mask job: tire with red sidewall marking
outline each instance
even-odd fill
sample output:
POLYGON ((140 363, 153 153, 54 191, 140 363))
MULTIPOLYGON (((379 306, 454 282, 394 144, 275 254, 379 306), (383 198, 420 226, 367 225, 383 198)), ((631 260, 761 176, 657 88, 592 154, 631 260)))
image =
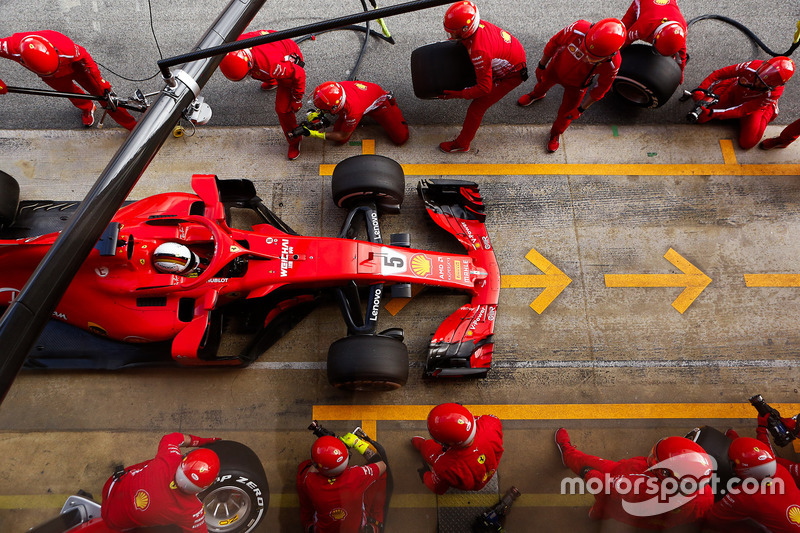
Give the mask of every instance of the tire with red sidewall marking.
POLYGON ((613 89, 620 97, 637 106, 645 108, 655 108, 663 106, 671 97, 680 84, 681 76, 680 67, 673 57, 660 56, 650 44, 637 43, 630 46, 621 51, 622 61, 619 71, 613 83, 613 89))

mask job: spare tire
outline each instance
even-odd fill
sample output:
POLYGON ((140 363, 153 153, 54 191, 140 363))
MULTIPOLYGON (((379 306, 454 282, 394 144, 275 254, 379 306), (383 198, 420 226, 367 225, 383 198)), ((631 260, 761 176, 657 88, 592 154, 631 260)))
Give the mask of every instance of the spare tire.
POLYGON ((20 188, 18 182, 11 176, 4 172, 0 171, 0 227, 7 227, 11 225, 16 217, 19 201, 20 188))
POLYGON ((465 47, 457 41, 445 41, 431 44, 415 49, 411 55, 411 64, 412 82, 415 96, 422 99, 432 99, 442 96, 445 90, 460 90, 473 86, 477 83, 473 64, 465 47))
POLYGON ((649 44, 636 43, 626 48, 621 51, 621 66, 613 84, 614 91, 624 99, 633 104, 645 108, 655 108, 663 106, 669 99, 680 84, 681 78, 681 71, 680 67, 673 57, 662 56, 649 44))

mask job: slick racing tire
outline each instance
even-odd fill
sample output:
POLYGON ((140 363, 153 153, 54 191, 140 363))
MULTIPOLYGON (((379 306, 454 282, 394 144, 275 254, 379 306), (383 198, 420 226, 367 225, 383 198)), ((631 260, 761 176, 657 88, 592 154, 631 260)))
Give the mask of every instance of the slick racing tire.
POLYGON ((412 52, 411 61, 412 84, 415 96, 421 99, 430 99, 437 98, 443 95, 445 90, 459 90, 476 85, 476 76, 474 68, 466 48, 457 41, 444 41, 427 45, 416 49, 412 52))
POLYGON ((388 157, 371 154, 353 156, 346 159, 337 164, 332 175, 332 197, 337 206, 348 209, 352 209, 365 201, 371 201, 375 202, 380 212, 397 213, 404 199, 405 191, 405 177, 401 165, 388 157))
POLYGON ((407 382, 409 369, 408 352, 406 345, 400 340, 394 337, 377 335, 355 335, 336 340, 329 348, 327 368, 329 382, 336 388, 354 391, 386 391, 398 389, 407 382))
POLYGON ((266 475, 258 457, 249 447, 234 441, 217 441, 203 447, 217 452, 220 462, 220 470, 218 478, 213 485, 198 495, 204 506, 208 533, 248 533, 254 531, 265 517, 269 502, 269 490, 266 475))
POLYGON ((613 83, 613 90, 624 99, 633 104, 645 108, 655 108, 663 106, 669 99, 680 84, 681 76, 681 69, 677 62, 672 57, 660 56, 651 45, 638 43, 621 50, 622 61, 620 69, 613 83))
POLYGON ((19 185, 15 179, 7 173, 0 171, 0 228, 10 226, 14 220, 18 209, 20 189, 19 185))

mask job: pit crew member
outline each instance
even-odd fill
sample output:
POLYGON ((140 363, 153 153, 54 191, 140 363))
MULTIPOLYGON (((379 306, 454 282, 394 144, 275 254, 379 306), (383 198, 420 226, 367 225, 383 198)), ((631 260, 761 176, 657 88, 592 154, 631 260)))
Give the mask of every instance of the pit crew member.
POLYGON ((664 529, 693 522, 703 517, 714 504, 714 495, 708 483, 713 469, 711 459, 699 445, 685 437, 668 437, 658 440, 648 457, 639 456, 617 461, 608 460, 581 452, 571 443, 567 430, 560 427, 555 434, 555 442, 561 454, 562 463, 589 483, 594 483, 603 488, 595 492, 595 502, 589 512, 589 517, 596 520, 612 519, 638 528, 655 529, 664 529), (680 488, 680 492, 673 493, 668 491, 668 483, 680 488), (670 501, 674 496, 684 502, 677 505, 670 501), (684 478, 697 484, 684 486, 682 482, 684 478), (682 491, 696 487, 696 491, 686 494, 682 491))
MULTIPOLYGON (((229 53, 225 56, 220 64, 220 70, 227 79, 237 82, 242 80, 249 75, 254 79, 262 81, 261 89, 267 91, 276 88, 275 108, 280 124, 289 144, 287 158, 294 161, 300 154, 299 148, 302 137, 290 138, 289 134, 298 126, 295 113, 301 109, 306 81, 305 64, 299 47, 292 39, 286 39, 275 42, 263 44, 229 53)), ((237 40, 242 40, 272 33, 276 30, 258 30, 242 34, 237 40)))
POLYGON ((537 82, 532 92, 524 95, 518 99, 518 105, 525 107, 544 98, 549 90, 556 84, 564 86, 564 92, 557 116, 551 128, 547 148, 550 153, 557 151, 560 145, 559 137, 573 121, 594 103, 603 98, 610 88, 618 72, 621 62, 619 50, 626 40, 625 26, 618 19, 608 18, 593 24, 585 20, 579 20, 563 29, 551 38, 545 47, 535 72, 537 82))
POLYGON ((777 137, 765 139, 759 145, 760 148, 764 150, 769 150, 775 148, 785 148, 795 141, 800 135, 800 118, 785 127, 777 137))
POLYGON ((386 496, 387 466, 382 457, 369 448, 367 443, 349 432, 340 438, 329 436, 319 437, 312 446, 311 459, 299 464, 296 483, 300 504, 301 521, 304 533, 327 533, 350 532, 378 533, 383 530, 384 506, 386 496), (349 446, 363 455, 367 461, 366 466, 349 466, 349 446))
POLYGON ((154 459, 131 466, 114 474, 104 485, 101 513, 106 526, 123 531, 141 527, 173 525, 178 526, 182 533, 207 533, 203 504, 196 495, 212 485, 219 473, 219 459, 213 451, 202 447, 183 456, 179 447, 197 447, 218 440, 217 438, 203 438, 176 432, 163 436, 159 444, 157 454, 154 459))
POLYGON ((419 471, 423 484, 436 494, 443 494, 451 487, 461 490, 469 491, 482 489, 496 473, 499 462, 503 454, 503 437, 501 421, 495 415, 483 415, 475 418, 469 410, 457 403, 445 403, 435 406, 430 412, 427 419, 427 426, 432 439, 426 439, 420 436, 412 436, 411 443, 421 454, 427 466, 419 471))
POLYGON ((683 74, 687 58, 686 46, 687 24, 675 0, 634 0, 621 21, 627 30, 624 48, 638 40, 645 41, 653 45, 659 54, 669 57, 674 56, 681 69, 681 84, 683 80, 683 74))
POLYGON ((765 131, 766 127, 778 114, 778 101, 783 93, 785 83, 792 77, 795 67, 792 60, 783 56, 777 56, 765 61, 761 60, 754 60, 725 67, 712 72, 692 93, 692 97, 696 102, 707 97, 703 91, 710 91, 719 97, 719 101, 701 109, 697 123, 703 123, 713 120, 738 119, 740 129, 738 143, 744 149, 752 148, 759 142, 765 131))
MULTIPOLYGON (((88 93, 95 96, 103 97, 111 93, 111 85, 101 74, 95 62, 86 50, 61 33, 49 29, 31 32, 20 32, 5 38, 0 38, 0 56, 15 61, 36 74, 49 86, 57 91, 81 94, 88 93)), ((94 113, 97 105, 91 100, 70 99, 73 105, 82 111, 82 122, 86 127, 90 127, 95 123, 94 113)), ((125 109, 119 108, 112 110, 107 107, 109 103, 101 101, 109 116, 126 129, 131 130, 135 127, 136 121, 125 109)))
POLYGON ((477 5, 467 0, 450 5, 444 16, 444 28, 450 39, 459 41, 467 50, 475 70, 476 78, 476 85, 458 91, 444 90, 443 99, 457 98, 471 100, 461 131, 455 140, 440 143, 439 148, 446 153, 468 151, 485 114, 488 109, 527 79, 526 54, 518 40, 506 31, 486 21, 481 19, 477 5))
POLYGON ((327 81, 314 88, 313 103, 318 109, 338 116, 332 131, 327 132, 305 128, 304 134, 341 144, 346 143, 364 116, 370 116, 378 122, 396 145, 402 145, 410 138, 408 125, 393 95, 377 84, 363 81, 343 81, 339 82, 327 81))

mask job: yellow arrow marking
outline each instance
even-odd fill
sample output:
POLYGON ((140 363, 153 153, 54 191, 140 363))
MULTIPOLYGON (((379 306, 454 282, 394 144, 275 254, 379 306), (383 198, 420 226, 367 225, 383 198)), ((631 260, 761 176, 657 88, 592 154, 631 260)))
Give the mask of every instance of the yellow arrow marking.
POLYGON ((540 315, 558 295, 571 283, 571 279, 536 250, 532 248, 525 257, 535 266, 545 273, 541 275, 501 275, 501 288, 546 288, 529 306, 540 315))
POLYGON ((685 287, 685 289, 671 305, 682 314, 712 281, 709 277, 671 248, 670 248, 664 257, 684 274, 655 274, 621 275, 609 274, 605 275, 606 287, 628 288, 635 287, 685 287))
POLYGON ((745 274, 744 276, 745 282, 747 287, 800 287, 800 274, 745 274))

